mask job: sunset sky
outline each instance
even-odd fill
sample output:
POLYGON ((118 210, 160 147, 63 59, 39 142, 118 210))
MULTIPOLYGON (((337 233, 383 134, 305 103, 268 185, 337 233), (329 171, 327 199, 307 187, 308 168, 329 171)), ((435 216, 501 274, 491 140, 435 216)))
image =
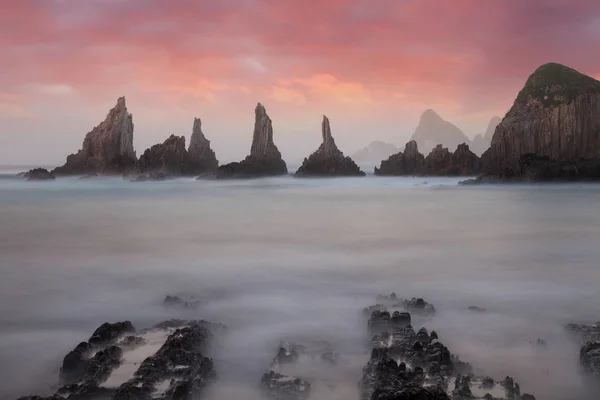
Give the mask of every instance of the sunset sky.
POLYGON ((321 114, 329 116, 333 134, 341 150, 348 154, 376 139, 403 145, 412 133, 422 112, 429 107, 460 127, 470 137, 484 130, 491 116, 505 114, 529 74, 544 62, 555 61, 600 78, 600 0, 212 0, 0 0, 0 164, 60 164, 68 154, 80 148, 84 135, 102 120, 119 96, 125 95, 135 124, 134 141, 138 156, 153 143, 161 142, 171 133, 190 136, 194 116, 202 118, 204 131, 222 163, 243 157, 250 149, 255 103, 263 102, 273 122, 276 143, 289 163, 308 155, 319 143, 321 114))

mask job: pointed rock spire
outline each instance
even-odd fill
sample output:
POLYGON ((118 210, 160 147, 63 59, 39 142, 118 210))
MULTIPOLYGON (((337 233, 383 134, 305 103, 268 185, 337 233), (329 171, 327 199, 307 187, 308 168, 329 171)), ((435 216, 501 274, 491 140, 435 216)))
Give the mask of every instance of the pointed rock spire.
POLYGON ((322 131, 322 142, 319 148, 307 158, 305 158, 303 163, 296 173, 295 176, 363 176, 365 175, 351 158, 345 156, 337 147, 331 132, 330 121, 324 114, 321 125, 322 131))
POLYGON ((210 141, 205 136, 201 128, 201 122, 200 118, 194 118, 193 127, 188 150, 191 165, 195 163, 196 167, 197 173, 201 173, 215 170, 218 166, 218 161, 214 152, 210 146, 210 141))
POLYGON ((274 176, 287 174, 287 166, 273 140, 273 131, 272 122, 266 111, 265 107, 259 102, 255 109, 255 119, 253 137, 250 151, 250 155, 240 162, 229 163, 218 168, 216 175, 217 178, 253 178, 265 176, 274 176))
POLYGON ((119 173, 128 171, 135 164, 136 156, 133 146, 133 132, 134 128, 132 116, 127 110, 125 97, 119 97, 115 106, 109 112, 103 122, 102 122, 86 135, 81 149, 78 153, 69 155, 66 164, 53 170, 58 175, 72 175, 92 173, 119 173))

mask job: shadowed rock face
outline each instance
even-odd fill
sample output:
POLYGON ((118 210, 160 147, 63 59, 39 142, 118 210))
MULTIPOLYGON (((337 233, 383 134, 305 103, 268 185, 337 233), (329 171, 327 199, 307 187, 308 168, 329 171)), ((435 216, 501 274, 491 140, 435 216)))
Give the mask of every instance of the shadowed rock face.
POLYGON ((136 155, 133 146, 133 128, 132 115, 127 112, 125 97, 121 97, 114 108, 110 110, 105 120, 86 135, 81 149, 76 154, 72 154, 67 157, 66 164, 52 171, 57 175, 73 175, 94 173, 115 174, 126 172, 135 165, 136 155))
POLYGON ((440 144, 435 147, 426 158, 418 152, 417 144, 413 141, 406 144, 405 153, 399 153, 382 162, 380 168, 375 168, 375 175, 381 175, 400 176, 404 175, 423 176, 470 176, 479 174, 481 170, 481 166, 480 159, 470 150, 468 145, 464 143, 459 145, 454 153, 451 152, 440 144))
POLYGON ((319 148, 307 158, 305 158, 303 163, 295 175, 300 177, 305 176, 363 176, 365 175, 351 158, 345 156, 337 147, 331 133, 330 123, 327 117, 323 115, 322 128, 322 135, 323 141, 319 148))
POLYGON ((386 176, 396 176, 419 175, 423 168, 425 159, 423 155, 419 152, 417 143, 413 140, 412 140, 407 143, 403 152, 399 152, 391 156, 386 160, 382 161, 380 167, 375 169, 375 175, 386 176))
POLYGON ((214 171, 218 166, 218 161, 214 152, 210 146, 210 141, 206 138, 201 129, 201 122, 200 118, 195 118, 194 121, 192 133, 188 150, 191 164, 196 165, 198 173, 209 171, 214 171))
POLYGON ((268 176, 275 176, 287 174, 287 166, 273 140, 273 133, 272 122, 262 104, 258 103, 255 110, 255 121, 253 137, 250 154, 244 160, 227 164, 219 167, 216 173, 216 178, 254 178, 268 176))
MULTIPOLYGON (((552 178, 553 170, 560 175, 564 174, 564 169, 577 169, 581 159, 596 160, 600 157, 600 82, 563 65, 551 63, 539 67, 528 79, 509 112, 495 130, 490 149, 486 151, 482 157, 483 166, 487 175, 504 179, 509 177, 513 179, 527 176, 536 180, 535 175, 527 171, 532 164, 522 158, 529 154, 539 157, 547 157, 546 173, 538 175, 545 180, 552 178)), ((586 174, 576 172, 573 179, 587 179, 586 174)))
MULTIPOLYGON (((144 174, 149 173, 147 179, 154 180, 170 176, 192 176, 213 171, 217 168, 218 164, 215 154, 210 147, 210 142, 206 139, 201 130, 201 120, 195 117, 189 150, 186 150, 185 137, 172 135, 167 138, 162 144, 157 144, 146 150, 139 159, 137 166, 137 172, 144 174)), ((135 180, 143 180, 143 176, 135 180)))

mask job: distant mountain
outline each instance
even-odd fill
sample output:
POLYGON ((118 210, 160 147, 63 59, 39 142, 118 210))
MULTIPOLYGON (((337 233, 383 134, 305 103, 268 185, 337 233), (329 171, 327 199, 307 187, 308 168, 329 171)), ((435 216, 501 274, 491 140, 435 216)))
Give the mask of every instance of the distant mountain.
POLYGON ((490 147, 492 138, 495 130, 501 121, 501 117, 495 116, 490 121, 486 130, 485 134, 478 134, 472 139, 470 147, 473 152, 479 156, 484 152, 490 147))
POLYGON ((443 147, 447 147, 453 152, 459 144, 464 143, 468 144, 472 141, 455 125, 443 119, 432 109, 428 109, 422 115, 418 125, 410 140, 414 140, 417 144, 419 149, 426 155, 437 145, 441 143, 443 147))
POLYGON ((371 164, 378 165, 381 161, 386 159, 400 150, 393 144, 380 141, 373 141, 367 146, 361 149, 356 152, 351 156, 354 161, 358 163, 365 164, 371 164))

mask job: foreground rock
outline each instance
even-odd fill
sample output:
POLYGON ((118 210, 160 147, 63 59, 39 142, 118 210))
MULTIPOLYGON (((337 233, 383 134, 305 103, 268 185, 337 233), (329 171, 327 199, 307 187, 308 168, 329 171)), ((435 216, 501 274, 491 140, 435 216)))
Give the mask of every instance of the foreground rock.
POLYGON ((489 399, 531 400, 536 398, 527 394, 522 394, 519 385, 509 376, 500 382, 488 377, 475 375, 470 365, 461 361, 441 342, 437 333, 423 328, 416 331, 412 327, 410 313, 392 310, 396 306, 391 306, 392 314, 385 309, 386 305, 381 303, 393 303, 405 309, 424 310, 433 307, 421 299, 401 300, 393 293, 389 296, 379 296, 377 305, 366 308, 363 313, 371 312, 368 321, 369 332, 372 336, 371 343, 372 349, 370 359, 363 370, 363 376, 360 382, 361 400, 397 399, 442 400, 452 399, 461 400, 480 398, 489 399))
POLYGON ((459 145, 453 153, 440 144, 433 148, 433 149, 426 158, 418 150, 417 145, 415 141, 407 143, 404 153, 399 153, 392 156, 386 160, 382 161, 380 167, 375 169, 375 174, 382 176, 404 176, 408 175, 415 176, 473 176, 481 173, 481 163, 479 157, 470 150, 468 145, 464 143, 459 145))
POLYGON ((322 128, 322 135, 323 141, 319 148, 307 158, 306 157, 295 175, 299 177, 320 176, 364 176, 365 174, 350 157, 346 157, 337 147, 331 133, 330 123, 327 117, 323 115, 322 128))
POLYGON ((582 345, 579 356, 581 365, 585 371, 595 377, 600 383, 600 322, 588 325, 582 324, 569 324, 565 327, 568 331, 575 335, 582 345))
POLYGON ((41 168, 34 168, 18 176, 21 176, 28 181, 54 180, 56 179, 53 173, 48 171, 47 169, 41 168))
POLYGON ((23 397, 22 399, 104 399, 108 400, 135 399, 160 399, 179 400, 188 399, 200 395, 216 378, 212 360, 203 355, 211 339, 213 325, 204 321, 189 321, 171 320, 137 333, 131 323, 127 321, 113 324, 105 323, 97 329, 87 342, 82 342, 66 356, 61 367, 59 381, 60 387, 54 396, 46 398, 34 396, 23 397))
POLYGON ((286 164, 281 155, 273 140, 273 133, 272 122, 262 104, 258 103, 255 110, 255 123, 250 155, 240 162, 235 162, 223 165, 218 168, 215 174, 217 178, 253 178, 284 175, 288 173, 286 164))
POLYGON ((216 170, 219 163, 215 153, 210 146, 210 141, 205 136, 201 128, 201 122, 200 118, 194 118, 193 127, 188 150, 191 166, 196 172, 194 173, 200 174, 208 172, 212 172, 216 170))
POLYGON ((512 107, 495 131, 490 148, 482 156, 485 178, 479 181, 543 181, 600 179, 600 82, 563 65, 550 63, 540 67, 531 75, 518 95, 512 107))
POLYGON ((120 97, 114 108, 110 110, 105 120, 86 135, 81 150, 74 154, 69 155, 65 164, 53 170, 54 175, 81 175, 93 173, 106 174, 120 174, 128 172, 135 166, 136 156, 133 146, 133 134, 134 126, 132 120, 132 115, 128 113, 124 97, 120 97))

